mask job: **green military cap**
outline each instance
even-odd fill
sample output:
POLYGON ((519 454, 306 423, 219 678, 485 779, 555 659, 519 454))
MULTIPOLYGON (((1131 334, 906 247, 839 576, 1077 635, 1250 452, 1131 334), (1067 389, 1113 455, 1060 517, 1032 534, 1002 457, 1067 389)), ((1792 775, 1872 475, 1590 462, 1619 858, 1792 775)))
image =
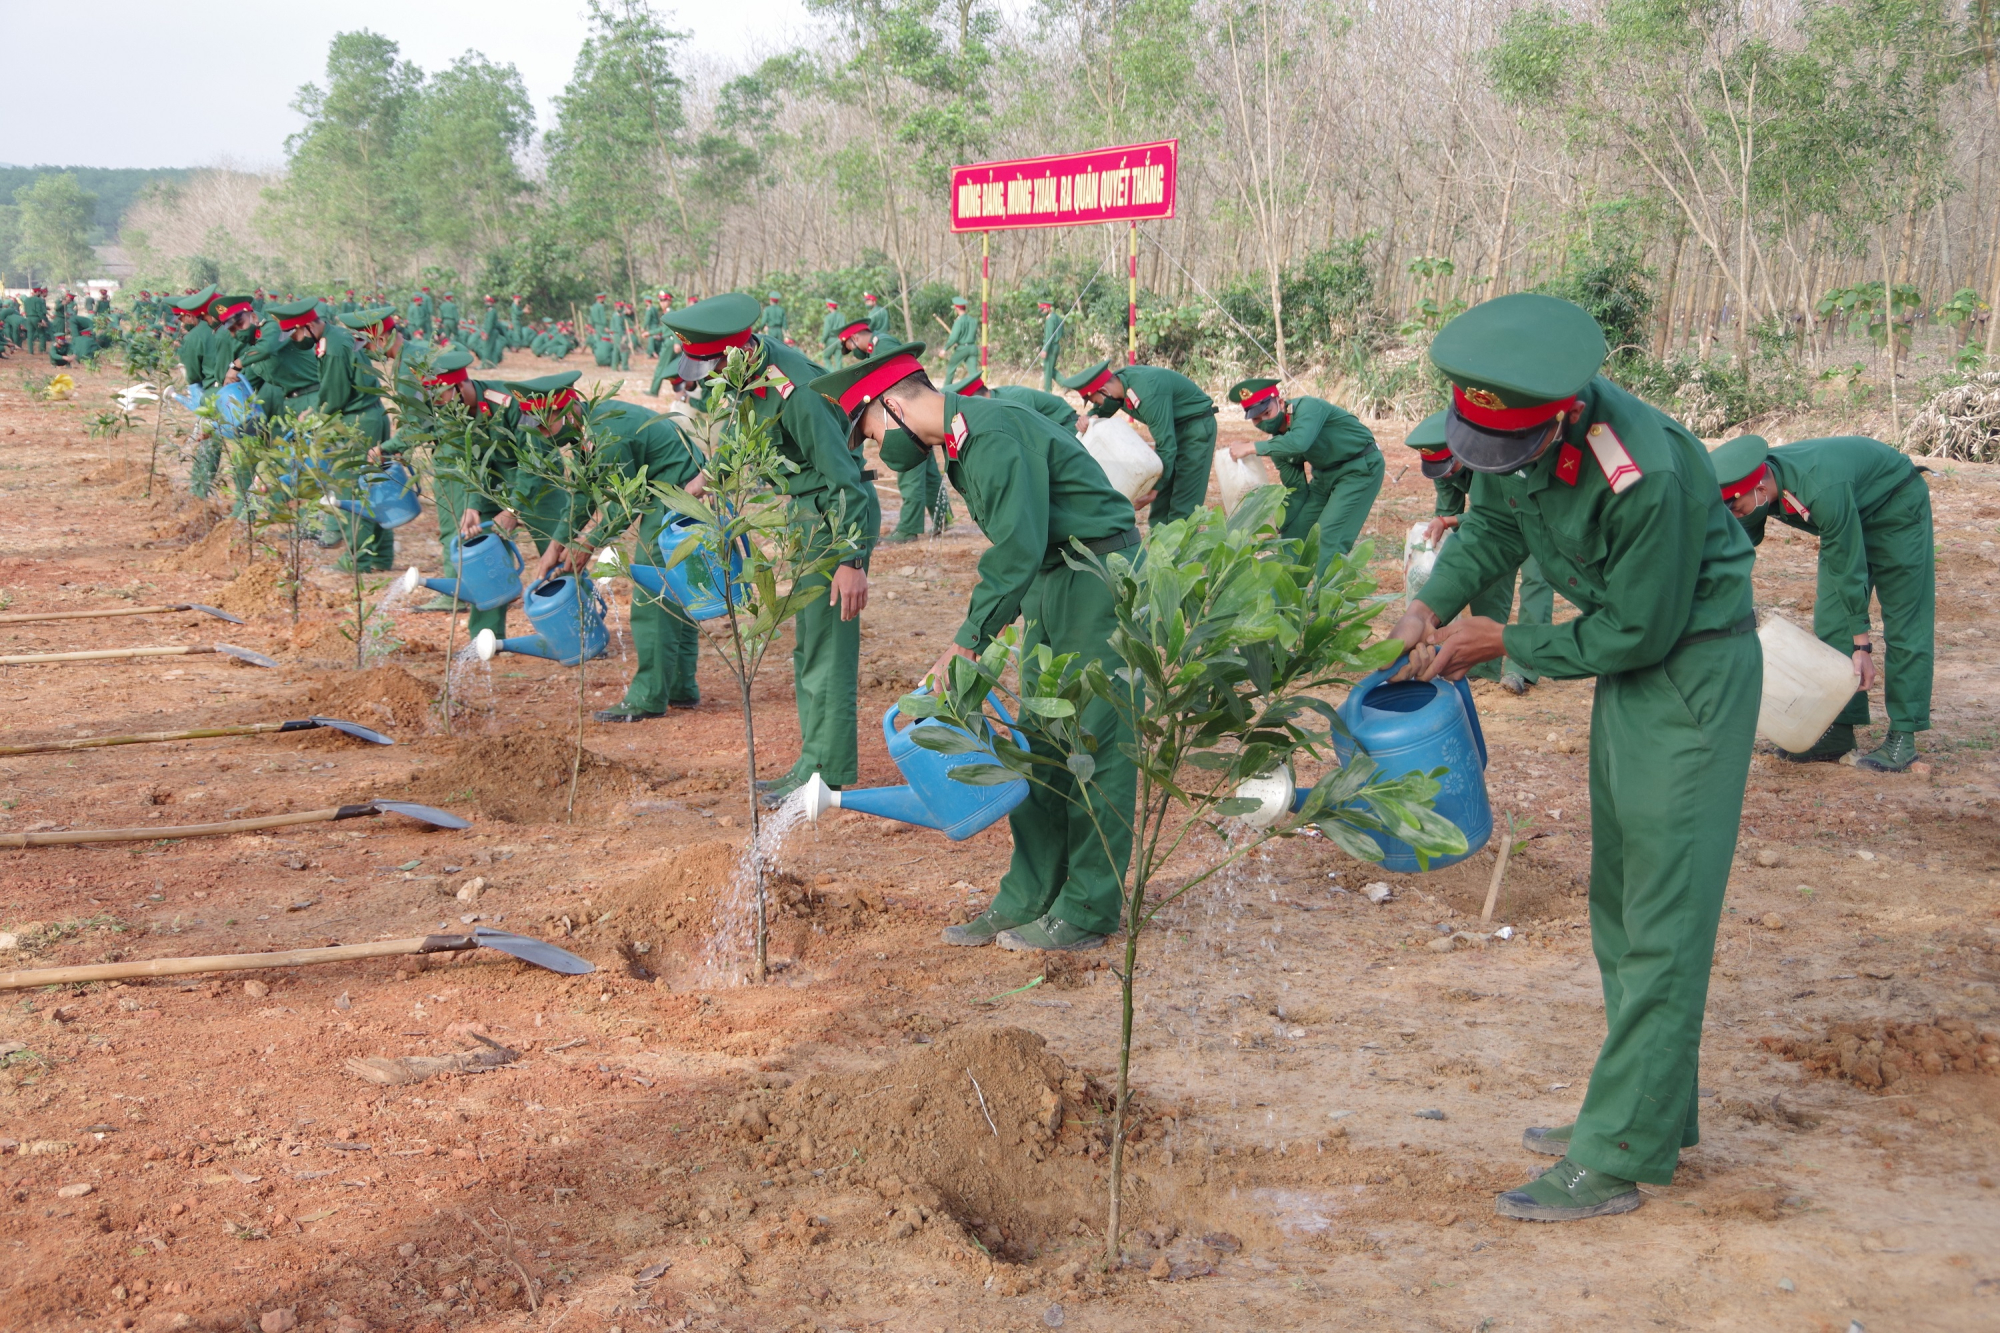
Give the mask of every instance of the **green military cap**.
POLYGON ((578 399, 574 386, 580 378, 581 371, 572 370, 523 380, 506 382, 505 387, 514 398, 516 407, 529 415, 545 415, 558 411, 578 399))
POLYGON ((1406 435, 1403 444, 1420 452, 1422 474, 1427 478, 1435 480, 1448 475, 1455 470, 1456 461, 1447 443, 1445 431, 1446 411, 1437 411, 1426 417, 1406 435))
POLYGON ((780 293, 774 291, 767 293, 766 299, 770 301, 777 301, 782 299, 780 293))
POLYGON ((467 349, 462 347, 447 347, 434 352, 425 359, 421 372, 425 387, 440 387, 464 382, 469 377, 466 373, 477 358, 467 349))
POLYGON ((369 329, 394 316, 394 311, 392 307, 382 306, 358 310, 338 315, 339 322, 349 329, 358 331, 369 329))
POLYGON ((967 297, 960 296, 954 298, 952 305, 955 307, 965 307, 969 305, 969 301, 967 297))
POLYGON ((899 473, 906 472, 923 464, 927 451, 906 431, 900 428, 893 428, 885 433, 879 449, 879 456, 884 465, 899 473))
POLYGON ((304 298, 294 300, 267 303, 264 313, 277 319, 281 330, 288 331, 319 317, 317 311, 317 298, 304 298))
POLYGON ((193 294, 171 298, 170 305, 177 312, 201 314, 218 296, 218 288, 212 284, 193 294))
POLYGON ((721 343, 747 332, 758 319, 758 308, 754 298, 738 293, 727 293, 666 313, 666 325, 691 349, 706 344, 721 343))
POLYGON ((79 332, 88 332, 94 327, 91 317, 79 315, 74 317, 75 328, 79 332))
POLYGON ((1510 472, 1536 456, 1559 427, 1557 423, 1598 371, 1608 352, 1602 329, 1586 311, 1569 301, 1534 293, 1516 293, 1484 302, 1452 319, 1437 335, 1428 350, 1432 362, 1453 384, 1453 403, 1446 420, 1446 438, 1458 460, 1477 472, 1510 472))
POLYGON ((1711 453, 1710 460, 1722 489, 1723 499, 1733 499, 1753 489, 1764 477, 1771 446, 1762 436, 1746 434, 1726 442, 1711 453))
POLYGON ((1115 375, 1107 358, 1073 375, 1060 377, 1057 382, 1066 389, 1086 395, 1095 391, 1115 375))
POLYGON ((1269 378, 1249 378, 1239 382, 1228 390, 1227 398, 1242 407, 1247 420, 1258 420, 1273 413, 1282 402, 1282 396, 1278 391, 1279 380, 1269 378))
POLYGON ((975 371, 973 374, 955 383, 947 385, 946 392, 961 396, 990 394, 990 388, 984 383, 983 371, 975 371))
POLYGON ((924 374, 921 358, 927 347, 922 343, 892 343, 878 346, 872 354, 852 364, 814 379, 807 387, 833 403, 850 423, 849 442, 851 448, 866 407, 885 389, 911 376, 924 374))

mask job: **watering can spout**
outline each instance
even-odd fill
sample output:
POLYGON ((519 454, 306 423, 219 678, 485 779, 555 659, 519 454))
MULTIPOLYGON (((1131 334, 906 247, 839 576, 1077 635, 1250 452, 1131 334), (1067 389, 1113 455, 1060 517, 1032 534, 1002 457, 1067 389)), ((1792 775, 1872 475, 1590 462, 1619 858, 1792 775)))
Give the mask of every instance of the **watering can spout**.
MULTIPOLYGON (((910 785, 839 791, 829 790, 816 774, 810 781, 819 783, 819 791, 823 793, 822 810, 829 806, 858 811, 882 818, 930 829, 941 829, 945 826, 931 811, 910 785)), ((813 797, 808 796, 809 817, 818 818, 811 805, 813 797)))
POLYGON ((1236 797, 1258 801, 1258 808, 1240 816, 1244 823, 1258 829, 1268 828, 1289 813, 1295 813, 1303 809, 1312 788, 1296 787, 1292 773, 1286 769, 1280 769, 1245 780, 1236 790, 1236 797))
POLYGON ((543 635, 532 633, 497 640, 493 646, 494 652, 505 652, 554 660, 560 660, 559 654, 543 635))

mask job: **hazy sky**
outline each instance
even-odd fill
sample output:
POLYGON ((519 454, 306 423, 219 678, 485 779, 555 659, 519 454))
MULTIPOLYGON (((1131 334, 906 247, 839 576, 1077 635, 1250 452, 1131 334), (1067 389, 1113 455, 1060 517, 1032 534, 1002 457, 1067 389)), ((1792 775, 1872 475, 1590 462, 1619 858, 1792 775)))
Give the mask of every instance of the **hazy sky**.
MULTIPOLYGON (((246 168, 281 164, 284 140, 301 122, 289 107, 300 84, 322 81, 327 43, 337 31, 368 28, 399 42, 403 57, 433 71, 469 48, 518 68, 536 105, 539 126, 546 129, 550 102, 566 83, 584 31, 583 0, 344 0, 327 6, 288 0, 175 0, 0 0, 0 44, 8 53, 0 126, 0 163, 120 167, 201 166, 229 162, 246 168)), ((656 8, 673 28, 691 33, 690 54, 732 62, 779 49, 810 28, 803 0, 739 0, 680 9, 668 0, 657 0, 656 8)))

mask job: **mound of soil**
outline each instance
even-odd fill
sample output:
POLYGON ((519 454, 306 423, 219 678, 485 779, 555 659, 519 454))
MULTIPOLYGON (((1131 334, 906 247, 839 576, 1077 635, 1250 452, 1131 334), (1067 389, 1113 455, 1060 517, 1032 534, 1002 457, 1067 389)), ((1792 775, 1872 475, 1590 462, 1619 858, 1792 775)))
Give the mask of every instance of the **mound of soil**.
POLYGON ((425 735, 431 728, 437 689, 399 666, 384 665, 357 672, 324 673, 316 682, 305 703, 311 713, 353 721, 387 733, 399 740, 425 735))
POLYGON ((1979 1030, 1968 1020, 1941 1017, 1930 1023, 1836 1023, 1824 1040, 1806 1040, 1766 1037, 1760 1043, 1767 1049, 1822 1076, 1842 1078, 1875 1092, 1905 1086, 1906 1079, 1955 1072, 2000 1075, 2000 1033, 1979 1030))
MULTIPOLYGON (((289 613, 292 606, 292 591, 282 564, 261 562, 249 566, 213 597, 213 604, 240 616, 289 613)), ((298 605, 302 612, 326 610, 333 605, 332 599, 320 588, 306 580, 298 587, 298 605)), ((241 530, 225 523, 213 530, 207 538, 180 554, 187 556, 221 539, 221 548, 226 550, 229 533, 241 530)))
MULTIPOLYGON (((242 546, 242 527, 232 522, 218 522, 202 537, 185 548, 162 557, 154 562, 152 568, 159 572, 227 574, 240 567, 249 556, 242 546)), ((242 614, 242 610, 233 606, 224 607, 242 614)))
MULTIPOLYGON (((448 757, 426 766, 412 782, 394 793, 398 797, 438 805, 462 813, 469 807, 490 818, 513 823, 551 823, 567 821, 575 740, 564 734, 538 732, 468 738, 432 738, 424 744, 424 752, 448 757)), ((575 812, 579 823, 601 823, 614 816, 631 797, 653 790, 650 774, 587 749, 582 752, 576 780, 575 812)), ((400 668, 379 668, 404 674, 400 668)))
MULTIPOLYGON (((1046 1050, 1043 1038, 1021 1028, 956 1030, 885 1070, 839 1076, 811 1075, 781 1093, 767 1091, 741 1108, 743 1132, 763 1144, 762 1164, 773 1169, 809 1170, 858 1163, 861 1177, 897 1206, 900 1221, 915 1230, 942 1219, 966 1228, 992 1254, 1018 1260, 1030 1256, 1053 1240, 1097 1225, 1105 1202, 1111 1090, 1046 1050)), ((1127 1216, 1141 1217, 1149 1210, 1147 1184, 1128 1172, 1126 1191, 1127 1216)), ((1142 1143, 1157 1129, 1140 1121, 1127 1137, 1142 1143)))

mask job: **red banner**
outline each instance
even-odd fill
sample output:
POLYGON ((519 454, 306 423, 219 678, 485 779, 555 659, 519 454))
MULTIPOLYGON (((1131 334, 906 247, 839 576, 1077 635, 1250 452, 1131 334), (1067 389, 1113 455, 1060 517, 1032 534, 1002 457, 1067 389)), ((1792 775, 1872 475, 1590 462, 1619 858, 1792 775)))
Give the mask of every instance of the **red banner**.
POLYGON ((960 232, 1164 219, 1175 216, 1178 139, 1081 153, 961 166, 953 169, 951 205, 952 230, 960 232))

